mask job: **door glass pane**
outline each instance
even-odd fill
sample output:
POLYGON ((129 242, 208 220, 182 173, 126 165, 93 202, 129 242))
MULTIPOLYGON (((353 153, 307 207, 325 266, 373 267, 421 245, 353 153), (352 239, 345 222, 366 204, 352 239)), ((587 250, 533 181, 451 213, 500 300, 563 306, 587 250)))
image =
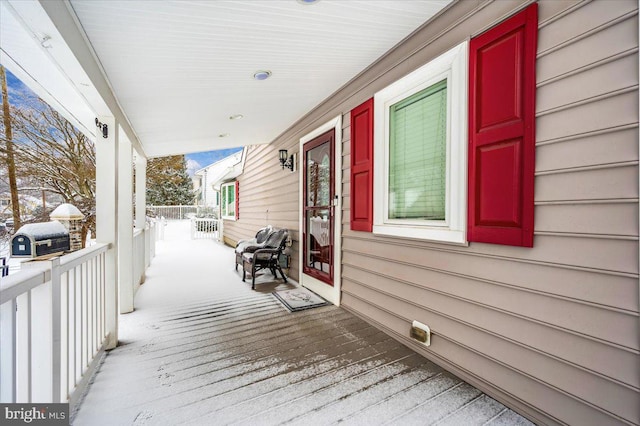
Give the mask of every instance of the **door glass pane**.
POLYGON ((443 80, 390 107, 390 122, 388 212, 388 219, 404 219, 445 220, 446 179, 446 131, 447 81, 443 80))
POLYGON ((326 143, 312 149, 307 152, 306 183, 307 181, 307 206, 328 206, 330 202, 330 169, 329 144, 326 143))
POLYGON ((331 210, 327 209, 312 209, 306 211, 306 227, 307 231, 306 246, 306 267, 326 273, 330 272, 330 268, 332 256, 330 227, 331 223, 329 216, 331 210))
POLYGON ((330 131, 320 136, 304 145, 304 203, 303 218, 304 222, 303 239, 303 272, 313 278, 333 286, 334 263, 333 256, 334 220, 333 216, 334 212, 333 202, 334 192, 333 163, 332 156, 334 148, 334 132, 330 131))

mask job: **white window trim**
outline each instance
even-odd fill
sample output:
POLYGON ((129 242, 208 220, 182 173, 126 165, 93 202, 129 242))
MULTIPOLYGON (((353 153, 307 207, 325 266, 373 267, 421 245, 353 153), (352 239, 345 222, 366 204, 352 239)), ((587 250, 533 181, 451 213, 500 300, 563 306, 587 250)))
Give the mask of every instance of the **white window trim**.
POLYGON ((237 196, 236 191, 236 185, 237 181, 231 181, 233 182, 222 183, 220 189, 220 198, 221 202, 220 204, 221 214, 221 218, 225 220, 229 220, 236 221, 237 219, 237 211, 235 211, 235 207, 237 202, 236 197, 237 196), (226 209, 226 199, 223 204, 222 200, 225 198, 223 196, 225 187, 232 187, 234 195, 234 215, 232 216, 224 214, 226 209))
POLYGON ((467 152, 468 70, 468 41, 465 41, 408 75, 375 94, 374 101, 374 194, 374 200, 381 200, 374 204, 374 217, 373 230, 374 234, 466 245, 467 209, 467 152), (388 218, 389 125, 389 108, 394 104, 440 81, 447 77, 447 129, 446 162, 446 190, 445 221, 392 220, 388 218))

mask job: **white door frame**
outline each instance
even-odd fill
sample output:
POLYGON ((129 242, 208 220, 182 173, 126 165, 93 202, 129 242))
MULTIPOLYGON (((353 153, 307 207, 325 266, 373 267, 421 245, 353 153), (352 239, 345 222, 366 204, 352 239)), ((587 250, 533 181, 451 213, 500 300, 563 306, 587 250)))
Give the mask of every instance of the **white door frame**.
POLYGON ((334 287, 303 273, 303 266, 304 259, 303 254, 304 248, 300 237, 299 258, 300 284, 316 293, 335 305, 340 305, 341 285, 341 242, 342 208, 342 115, 338 115, 300 139, 299 149, 300 155, 299 180, 299 229, 301 235, 304 229, 304 185, 305 181, 304 170, 304 151, 303 147, 305 143, 333 129, 335 130, 334 143, 334 179, 336 202, 334 210, 334 248, 333 252, 334 278, 334 287))

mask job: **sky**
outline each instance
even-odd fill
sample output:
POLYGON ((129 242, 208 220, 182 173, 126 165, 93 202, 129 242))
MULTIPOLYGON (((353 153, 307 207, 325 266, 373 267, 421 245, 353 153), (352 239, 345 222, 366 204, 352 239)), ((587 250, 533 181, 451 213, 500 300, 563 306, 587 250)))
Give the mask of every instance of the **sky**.
MULTIPOLYGON (((10 103, 17 103, 23 100, 23 99, 36 96, 25 84, 14 75, 5 67, 5 72, 7 77, 8 95, 10 103)), ((0 100, 3 98, 0 92, 0 100)))
POLYGON ((191 177, 195 171, 199 169, 214 163, 243 149, 240 147, 237 148, 231 148, 219 150, 209 151, 185 155, 187 163, 187 171, 191 177))
MULTIPOLYGON (((185 155, 187 163, 187 171, 191 177, 195 171, 218 161, 241 150, 242 146, 237 148, 232 148, 188 154, 185 155)), ((10 102, 18 102, 26 97, 37 96, 27 86, 7 69, 5 68, 7 80, 10 102)))

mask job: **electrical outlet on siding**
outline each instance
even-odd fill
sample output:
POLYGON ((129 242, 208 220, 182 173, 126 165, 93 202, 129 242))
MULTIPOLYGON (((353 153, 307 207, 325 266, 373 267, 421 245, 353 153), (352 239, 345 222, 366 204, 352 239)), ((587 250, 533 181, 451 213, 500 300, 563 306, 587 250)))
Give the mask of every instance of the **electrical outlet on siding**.
POLYGON ((431 335, 430 328, 426 325, 414 320, 411 327, 410 336, 415 340, 419 342, 428 347, 431 343, 431 335))

